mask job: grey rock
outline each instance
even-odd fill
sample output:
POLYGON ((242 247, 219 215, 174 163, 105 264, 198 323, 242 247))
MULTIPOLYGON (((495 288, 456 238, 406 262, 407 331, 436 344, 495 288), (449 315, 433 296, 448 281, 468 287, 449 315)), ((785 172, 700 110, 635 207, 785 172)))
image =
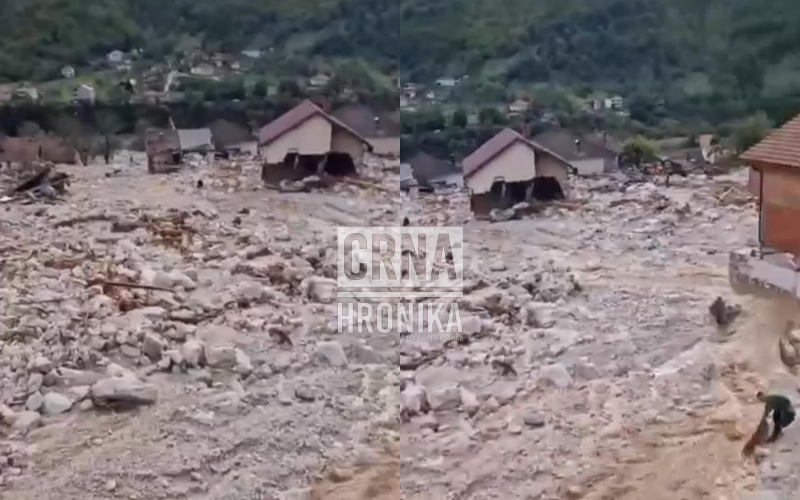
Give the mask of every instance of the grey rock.
POLYGON ((331 303, 336 299, 337 285, 335 280, 328 278, 318 277, 314 276, 309 278, 303 283, 303 287, 306 291, 308 298, 316 302, 327 304, 331 303))
POLYGON ((462 333, 466 336, 470 337, 478 335, 482 332, 483 328, 483 322, 481 318, 475 315, 467 315, 461 318, 462 333))
POLYGON ((54 392, 50 392, 43 397, 43 413, 47 415, 58 415, 66 412, 70 410, 74 402, 67 396, 54 392))
POLYGON ((126 344, 120 347, 120 352, 125 356, 132 358, 137 358, 141 355, 141 351, 136 347, 131 346, 126 344))
POLYGON ((547 303, 538 303, 534 302, 525 305, 520 312, 520 321, 524 324, 536 328, 549 328, 555 325, 555 321, 552 316, 553 312, 553 306, 547 303))
POLYGON ((371 347, 359 344, 353 344, 347 348, 348 358, 357 364, 388 364, 388 359, 380 353, 372 348, 371 347))
POLYGON ((498 403, 502 406, 512 403, 516 397, 516 395, 518 388, 517 384, 513 382, 496 382, 492 387, 491 394, 498 403))
POLYGON ((193 367, 202 367, 205 363, 205 346, 203 342, 193 339, 185 342, 181 348, 181 354, 187 365, 193 367))
POLYGON ((297 398, 302 401, 311 402, 315 401, 317 397, 316 392, 313 388, 307 385, 303 384, 296 387, 294 392, 297 398))
POLYGON ((480 404, 478 399, 476 395, 469 391, 461 387, 461 406, 464 411, 470 416, 474 415, 480 409, 480 404))
POLYGON ((212 375, 208 370, 204 369, 190 369, 186 371, 190 377, 194 380, 210 385, 213 381, 212 375))
POLYGON ((220 369, 233 369, 237 363, 237 354, 236 349, 232 346, 218 346, 214 347, 206 348, 206 362, 209 367, 220 369))
POLYGON ((236 349, 235 353, 236 363, 236 371, 244 378, 248 377, 253 371, 253 367, 250 358, 240 349, 236 349))
POLYGON ((173 285, 181 286, 187 291, 196 289, 196 283, 190 277, 178 270, 174 270, 169 274, 169 278, 173 285))
POLYGON ((27 384, 27 388, 28 392, 35 392, 39 390, 42 386, 44 381, 44 375, 40 373, 36 372, 30 374, 28 378, 27 384))
POLYGON ((41 393, 35 392, 30 395, 26 401, 25 407, 28 411, 32 411, 36 412, 40 411, 44 403, 44 399, 41 393))
POLYGON ((111 377, 98 382, 91 388, 91 395, 94 402, 101 404, 116 404, 118 403, 136 405, 147 405, 157 402, 158 392, 155 386, 133 379, 126 377, 111 377))
POLYGON ((166 288, 168 289, 173 287, 173 281, 169 274, 163 271, 157 271, 153 277, 151 282, 153 286, 161 288, 166 288))
POLYGON ((456 386, 449 386, 432 390, 428 396, 431 408, 436 411, 448 411, 457 409, 461 403, 461 390, 456 386))
POLYGON ((543 413, 535 412, 528 412, 523 417, 523 422, 528 426, 534 428, 540 428, 546 426, 546 418, 543 413))
POLYGON ((541 377, 546 381, 553 384, 559 388, 565 388, 569 387, 573 384, 573 380, 566 367, 562 363, 557 363, 541 368, 541 377))
POLYGON ((31 369, 43 374, 50 372, 53 368, 52 362, 47 358, 41 355, 38 355, 34 358, 31 369))
POLYGON ((166 346, 166 342, 156 333, 149 332, 145 334, 142 346, 142 350, 145 355, 153 361, 159 361, 162 357, 163 351, 166 346))
POLYGON ((344 367, 348 365, 348 358, 343 348, 339 342, 331 341, 329 342, 320 342, 318 345, 318 353, 322 359, 326 361, 331 365, 337 367, 344 367))
POLYGON ((299 488, 285 491, 280 494, 280 500, 312 500, 312 488, 299 488))
POLYGON ((39 427, 41 423, 41 416, 38 412, 28 411, 24 411, 17 414, 15 419, 11 427, 12 430, 22 433, 23 435, 27 435, 31 431, 39 427))

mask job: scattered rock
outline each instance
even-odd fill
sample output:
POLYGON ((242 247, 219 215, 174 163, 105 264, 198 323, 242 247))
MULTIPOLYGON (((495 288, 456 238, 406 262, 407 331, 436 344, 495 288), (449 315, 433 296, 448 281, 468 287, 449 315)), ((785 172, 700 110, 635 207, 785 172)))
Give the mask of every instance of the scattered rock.
POLYGON ((25 408, 30 411, 39 412, 44 404, 44 398, 41 393, 37 391, 29 396, 26 401, 25 408))
POLYGON ((219 369, 233 369, 237 363, 237 350, 232 346, 218 346, 214 347, 210 347, 206 349, 206 363, 209 367, 219 369))
POLYGON ((303 384, 296 387, 294 392, 296 397, 301 401, 312 402, 317 399, 316 391, 311 387, 307 385, 303 384))
POLYGON ((73 404, 72 400, 66 396, 55 392, 50 392, 44 396, 43 401, 43 406, 42 406, 44 414, 49 415, 58 415, 66 412, 70 410, 73 404))
POLYGON ((142 352, 153 361, 158 361, 162 358, 162 354, 167 344, 158 334, 149 332, 145 334, 142 348, 142 352))
POLYGON ((157 402, 158 392, 155 386, 148 384, 138 380, 125 377, 112 377, 100 381, 91 387, 91 397, 94 403, 101 406, 130 405, 148 405, 157 402))
POLYGON ((546 381, 553 384, 559 388, 568 388, 573 384, 573 380, 566 367, 560 363, 556 363, 542 368, 541 373, 541 377, 546 381))
POLYGON ((185 342, 181 348, 181 354, 187 365, 191 367, 202 367, 205 363, 205 346, 203 342, 191 339, 185 342))
POLYGON ((41 416, 38 412, 30 411, 24 411, 17 414, 11 426, 11 429, 26 435, 31 431, 39 427, 41 423, 41 416))
POLYGON ((303 284, 306 296, 311 300, 324 304, 330 304, 336 299, 337 287, 337 282, 332 279, 314 276, 307 279, 303 284))
POLYGON ((236 349, 235 353, 236 363, 236 370, 243 378, 247 378, 253 371, 253 367, 250 358, 240 349, 236 349))
POLYGON ((343 348, 339 342, 333 341, 328 342, 320 342, 317 347, 318 348, 317 352, 321 358, 331 365, 337 367, 344 367, 348 366, 348 358, 343 348))
POLYGON ((524 424, 530 427, 535 428, 540 428, 546 426, 546 418, 543 413, 535 412, 530 412, 523 415, 523 420, 524 424))
POLYGON ((476 395, 469 391, 461 387, 461 408, 470 416, 476 414, 480 407, 479 401, 476 395))

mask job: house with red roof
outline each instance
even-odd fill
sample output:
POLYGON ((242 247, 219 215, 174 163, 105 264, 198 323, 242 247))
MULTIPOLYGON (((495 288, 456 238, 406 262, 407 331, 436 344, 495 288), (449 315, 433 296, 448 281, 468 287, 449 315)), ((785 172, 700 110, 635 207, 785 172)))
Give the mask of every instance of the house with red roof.
POLYGON ((740 159, 750 167, 750 189, 757 198, 758 216, 758 249, 743 249, 732 253, 729 268, 732 284, 736 285, 743 282, 784 291, 800 298, 800 115, 774 131, 763 140, 741 155, 740 159))

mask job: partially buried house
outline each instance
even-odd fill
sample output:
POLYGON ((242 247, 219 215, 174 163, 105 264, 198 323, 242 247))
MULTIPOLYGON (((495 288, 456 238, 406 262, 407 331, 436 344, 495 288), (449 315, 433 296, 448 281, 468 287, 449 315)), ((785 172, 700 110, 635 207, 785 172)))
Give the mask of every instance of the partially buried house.
POLYGON ((262 128, 258 135, 260 151, 263 159, 262 176, 265 182, 278 182, 285 179, 297 180, 309 175, 326 174, 335 176, 356 175, 363 162, 365 151, 371 151, 372 147, 366 139, 353 129, 309 101, 305 101, 262 128))
POLYGON ((462 165, 465 185, 471 190, 471 209, 477 214, 485 214, 496 208, 502 209, 509 208, 515 204, 533 199, 544 201, 556 200, 565 198, 569 191, 569 176, 574 170, 567 160, 545 147, 524 137, 512 129, 506 128, 484 144, 463 160, 462 165))
POLYGON ((597 175, 617 170, 619 154, 606 144, 598 141, 588 135, 575 133, 567 129, 555 128, 533 137, 534 142, 552 151, 570 163, 578 175, 584 176, 597 175))
POLYGON ((372 145, 374 153, 378 155, 395 156, 400 155, 400 142, 401 132, 399 111, 389 112, 378 112, 367 106, 354 104, 345 106, 334 111, 331 115, 364 137, 372 145))
POLYGON ((790 121, 740 156, 741 160, 751 167, 750 186, 758 198, 758 249, 742 249, 731 254, 730 269, 731 280, 735 283, 743 281, 781 290, 800 297, 800 115, 790 121))
POLYGON ((420 187, 432 189, 449 188, 462 188, 464 184, 462 172, 453 162, 440 159, 432 156, 424 152, 420 152, 407 161, 416 180, 420 187))

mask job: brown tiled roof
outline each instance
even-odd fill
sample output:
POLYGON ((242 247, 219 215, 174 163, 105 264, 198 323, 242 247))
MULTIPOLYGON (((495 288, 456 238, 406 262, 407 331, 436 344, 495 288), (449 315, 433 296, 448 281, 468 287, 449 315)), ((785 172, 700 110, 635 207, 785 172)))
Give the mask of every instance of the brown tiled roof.
POLYGON ((774 131, 763 140, 741 155, 740 158, 745 161, 766 163, 784 166, 795 167, 800 168, 800 116, 797 116, 778 129, 774 131))
POLYGON ((519 141, 531 146, 535 151, 550 155, 562 163, 569 168, 571 168, 568 162, 559 155, 537 143, 527 139, 512 129, 506 128, 492 138, 463 160, 462 165, 464 176, 468 177, 472 175, 513 144, 519 141))
POLYGON ((366 139, 354 130, 337 119, 326 113, 320 108, 307 99, 300 104, 275 120, 262 127, 258 134, 259 144, 263 146, 269 144, 290 131, 298 127, 312 117, 318 115, 323 117, 329 121, 335 126, 348 131, 364 143, 369 146, 369 144, 366 139))

